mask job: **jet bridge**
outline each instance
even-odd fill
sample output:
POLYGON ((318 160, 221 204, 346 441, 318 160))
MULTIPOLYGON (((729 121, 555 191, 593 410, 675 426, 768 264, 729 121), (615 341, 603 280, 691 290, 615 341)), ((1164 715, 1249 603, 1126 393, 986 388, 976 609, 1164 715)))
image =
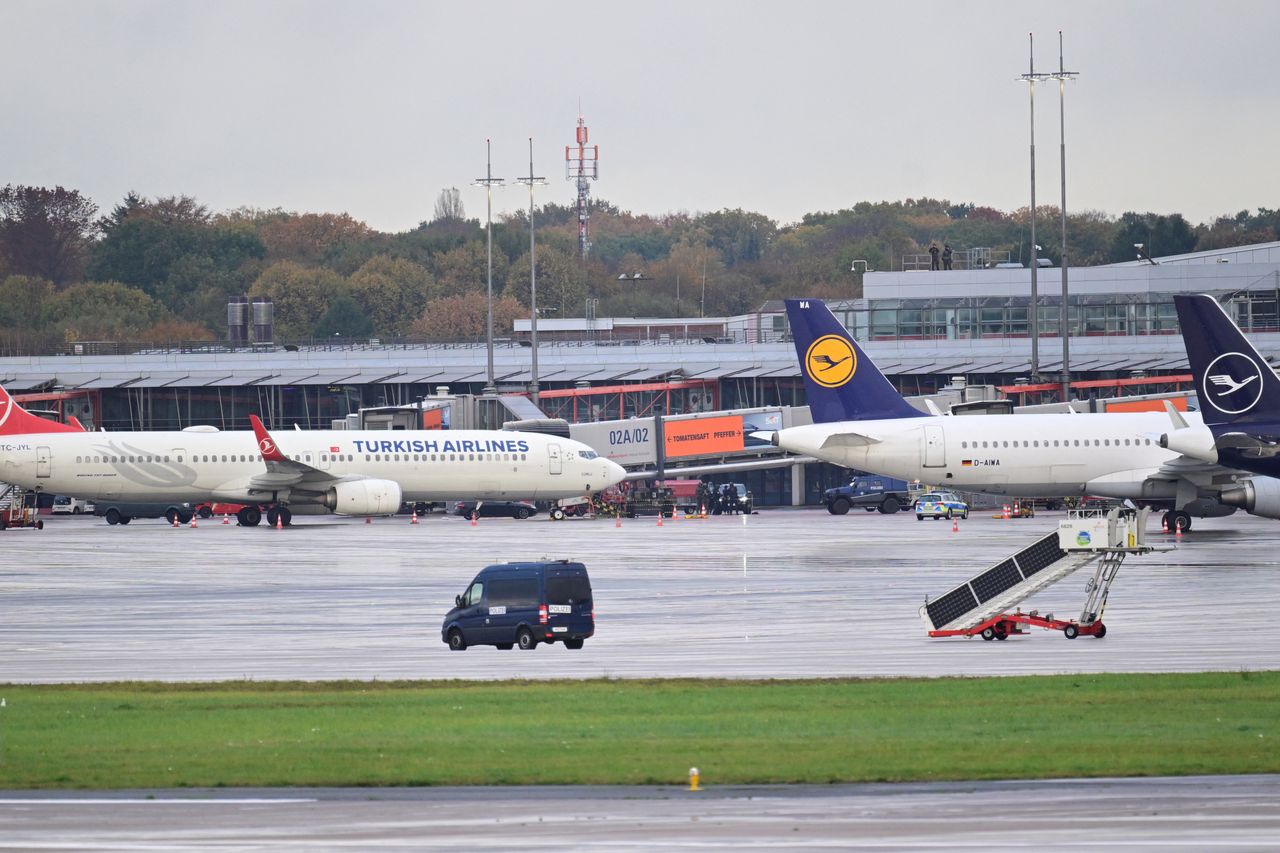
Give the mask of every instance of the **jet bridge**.
POLYGON ((1024 633, 1022 625, 1062 631, 1069 640, 1081 634, 1104 637, 1107 629, 1101 620, 1110 588, 1126 555, 1149 553, 1152 549, 1145 542, 1145 528, 1149 510, 1123 511, 1117 508, 1105 514, 1095 511, 1072 511, 1057 529, 920 608, 920 615, 930 637, 982 636, 984 640, 1005 640, 1010 635, 1024 633), (1086 587, 1087 599, 1078 620, 1062 620, 1033 611, 1024 614, 1020 609, 1009 612, 1031 596, 1096 561, 1097 567, 1086 587))

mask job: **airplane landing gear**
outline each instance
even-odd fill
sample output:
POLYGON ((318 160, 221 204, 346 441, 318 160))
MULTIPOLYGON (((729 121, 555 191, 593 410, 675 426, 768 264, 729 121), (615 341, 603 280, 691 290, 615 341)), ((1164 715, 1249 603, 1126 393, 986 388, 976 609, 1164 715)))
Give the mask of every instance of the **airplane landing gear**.
POLYGON ((1164 514, 1162 521, 1165 529, 1171 534, 1176 532, 1180 528, 1183 533, 1189 532, 1192 525, 1192 518, 1190 514, 1182 510, 1172 510, 1164 514))
POLYGON ((237 512, 237 518, 239 526, 244 526, 251 527, 259 525, 262 519, 262 514, 260 509, 255 506, 246 506, 237 512))
POLYGON ((267 523, 269 527, 284 526, 290 526, 292 514, 290 510, 284 506, 272 506, 267 509, 266 514, 267 523))

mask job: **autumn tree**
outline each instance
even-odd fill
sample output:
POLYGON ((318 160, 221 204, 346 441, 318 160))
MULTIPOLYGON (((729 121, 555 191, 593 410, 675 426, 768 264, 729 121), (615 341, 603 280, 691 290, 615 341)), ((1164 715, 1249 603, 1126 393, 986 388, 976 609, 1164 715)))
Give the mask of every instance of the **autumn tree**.
MULTIPOLYGON (((444 297, 431 301, 412 326, 412 334, 439 340, 482 339, 486 336, 487 302, 485 294, 473 291, 462 294, 444 297)), ((529 309, 508 295, 494 300, 494 336, 511 336, 516 318, 528 317, 529 309)))
POLYGON ((348 292, 360 306, 364 315, 372 322, 374 331, 382 335, 397 336, 404 335, 430 298, 440 295, 430 272, 411 261, 376 255, 348 278, 348 292))
POLYGON ((250 295, 272 298, 274 306, 275 337, 281 340, 309 338, 335 298, 346 293, 346 281, 335 272, 285 261, 271 265, 259 276, 250 289, 250 295))
POLYGON ((48 322, 50 309, 55 292, 54 284, 46 279, 36 277, 15 275, 6 277, 0 284, 0 327, 36 331, 42 330, 48 322))
POLYGON ((355 245, 372 239, 374 232, 364 223, 354 219, 348 214, 287 214, 275 211, 258 216, 258 234, 265 248, 267 261, 272 262, 285 260, 314 265, 327 265, 355 245))
MULTIPOLYGON (((487 248, 485 242, 473 241, 437 254, 432 259, 431 267, 442 294, 453 294, 487 290, 488 262, 487 248)), ((510 264, 505 254, 495 249, 493 257, 493 276, 495 291, 501 291, 510 271, 510 264)))
MULTIPOLYGON (((539 309, 553 309, 558 317, 580 316, 584 308, 587 286, 585 273, 575 254, 546 245, 537 245, 537 284, 539 309)), ((527 251, 510 265, 503 294, 512 296, 523 304, 530 304, 530 258, 527 251)))
POLYGON ((320 339, 328 339, 336 336, 351 339, 367 339, 374 333, 374 324, 366 314, 359 303, 349 295, 340 294, 331 301, 327 310, 315 327, 314 336, 320 339))
POLYGON ((93 283, 89 282, 66 288, 55 295, 50 304, 50 323, 61 332, 65 341, 106 340, 140 340, 143 331, 169 316, 163 306, 141 290, 116 282, 93 283))
POLYGON ((97 206, 78 192, 58 186, 53 189, 8 184, 0 192, 0 251, 8 273, 40 277, 52 282, 59 288, 80 280, 83 273, 90 241, 96 229, 95 218, 97 206))
POLYGON ((441 189, 435 203, 433 221, 454 220, 458 221, 465 220, 465 210, 459 189, 455 187, 441 189))

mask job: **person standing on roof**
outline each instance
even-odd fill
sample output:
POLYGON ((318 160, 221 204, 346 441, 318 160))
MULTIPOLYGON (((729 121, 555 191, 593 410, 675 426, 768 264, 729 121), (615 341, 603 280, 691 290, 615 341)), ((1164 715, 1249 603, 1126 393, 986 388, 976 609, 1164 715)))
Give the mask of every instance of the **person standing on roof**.
POLYGON ((945 270, 952 270, 952 259, 953 251, 949 244, 945 244, 942 252, 943 268, 945 270))
POLYGON ((939 253, 940 251, 936 243, 932 243, 928 250, 931 257, 931 270, 935 271, 939 270, 939 253))

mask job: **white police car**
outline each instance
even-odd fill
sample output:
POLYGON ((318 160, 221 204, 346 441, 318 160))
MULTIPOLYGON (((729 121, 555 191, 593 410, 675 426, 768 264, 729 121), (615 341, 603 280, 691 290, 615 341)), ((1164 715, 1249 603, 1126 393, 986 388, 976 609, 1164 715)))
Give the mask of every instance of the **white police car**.
POLYGON ((929 492, 921 495, 917 500, 915 506, 916 519, 921 521, 926 517, 931 517, 935 520, 942 518, 951 518, 956 515, 963 519, 967 519, 969 509, 967 503, 951 492, 929 492))

